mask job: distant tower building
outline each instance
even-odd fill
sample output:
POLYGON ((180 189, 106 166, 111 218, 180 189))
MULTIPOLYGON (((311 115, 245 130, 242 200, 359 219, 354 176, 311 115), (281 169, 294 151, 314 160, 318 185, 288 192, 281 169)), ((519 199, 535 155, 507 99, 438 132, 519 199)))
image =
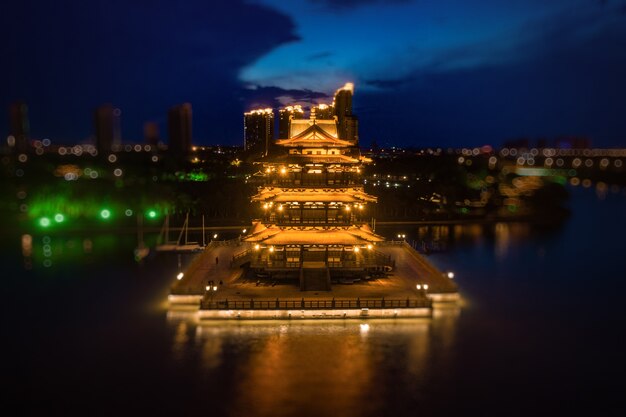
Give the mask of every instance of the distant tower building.
POLYGON ((28 108, 26 104, 22 102, 17 102, 10 105, 10 135, 13 137, 12 142, 16 152, 25 152, 28 150, 29 146, 30 126, 28 116, 28 108))
POLYGON ((185 156, 190 152, 192 144, 192 107, 190 103, 185 103, 173 107, 169 110, 168 115, 169 145, 169 152, 178 156, 185 156))
POLYGON ((244 149, 247 150, 253 149, 261 152, 265 155, 268 153, 269 147, 273 140, 274 134, 274 111, 270 108, 254 110, 244 113, 244 149))
POLYGON ((356 144, 358 141, 358 118, 352 114, 352 98, 354 87, 353 83, 347 83, 336 92, 334 99, 334 108, 338 121, 339 138, 352 142, 356 144))
POLYGON ((104 155, 109 153, 113 150, 114 146, 119 145, 120 141, 120 110, 114 107, 110 104, 105 104, 97 108, 94 112, 94 126, 96 141, 96 146, 99 154, 104 155))
POLYGON ((158 146, 159 140, 159 128, 157 122, 145 122, 143 130, 144 134, 145 143, 151 145, 156 151, 156 146, 158 146))
POLYGON ((333 105, 319 104, 311 108, 311 117, 315 117, 316 119, 329 120, 334 118, 334 109, 333 105))
POLYGON ((304 119, 304 111, 300 105, 295 105, 293 106, 288 106, 284 108, 279 110, 279 134, 278 138, 281 139, 288 138, 290 133, 290 127, 292 119, 304 119))

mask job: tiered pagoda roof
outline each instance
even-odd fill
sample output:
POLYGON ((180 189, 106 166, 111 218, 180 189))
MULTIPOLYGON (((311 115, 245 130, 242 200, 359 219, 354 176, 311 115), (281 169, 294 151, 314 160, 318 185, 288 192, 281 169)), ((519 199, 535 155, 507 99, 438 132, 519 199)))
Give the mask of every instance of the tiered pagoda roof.
POLYGON ((261 189, 260 193, 252 197, 252 201, 257 201, 264 202, 269 201, 281 203, 284 202, 307 202, 311 201, 320 202, 339 202, 348 203, 371 202, 376 202, 376 197, 365 193, 362 188, 353 188, 329 189, 321 188, 317 189, 313 188, 268 188, 261 189))
POLYGON ((367 224, 359 225, 353 225, 345 227, 329 229, 322 227, 308 227, 304 229, 300 228, 293 229, 287 228, 282 228, 275 225, 265 225, 261 222, 255 222, 251 232, 246 238, 246 242, 261 243, 267 245, 293 245, 300 244, 323 245, 333 244, 340 245, 365 245, 371 243, 384 241, 383 237, 375 234, 367 224))
POLYGON ((291 147, 349 147, 354 146, 351 142, 339 139, 336 134, 336 125, 334 129, 334 134, 323 124, 319 124, 316 120, 312 120, 312 122, 306 129, 295 135, 287 139, 276 140, 276 144, 280 146, 291 147))

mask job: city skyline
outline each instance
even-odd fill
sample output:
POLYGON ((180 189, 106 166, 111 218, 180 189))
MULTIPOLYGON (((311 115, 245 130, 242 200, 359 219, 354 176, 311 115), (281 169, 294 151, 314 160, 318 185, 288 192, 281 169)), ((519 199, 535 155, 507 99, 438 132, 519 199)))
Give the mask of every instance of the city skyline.
MULTIPOLYGON (((356 84, 354 111, 363 117, 361 143, 406 146, 497 146, 506 141, 522 137, 534 139, 567 136, 587 137, 598 147, 624 146, 626 140, 623 101, 626 91, 626 54, 622 45, 626 37, 626 2, 619 0, 587 0, 544 2, 529 0, 503 4, 490 0, 480 0, 471 7, 455 0, 435 4, 413 1, 294 1, 287 7, 276 0, 217 2, 211 7, 195 1, 177 9, 165 3, 149 8, 141 3, 130 5, 120 2, 82 4, 68 0, 59 7, 35 0, 10 4, 0 21, 3 33, 3 53, 8 63, 0 71, 6 86, 0 102, 5 112, 13 102, 28 104, 31 137, 61 143, 83 143, 93 136, 91 112, 105 102, 121 109, 121 139, 133 142, 142 141, 144 123, 152 123, 163 132, 167 132, 167 108, 188 101, 194 108, 194 144, 240 145, 241 141, 241 113, 258 106, 276 108, 292 103, 312 105, 329 102, 336 86, 348 81, 356 84), (185 28, 172 31, 175 21, 186 21, 185 28), (332 41, 319 43, 320 35, 332 41)), ((9 119, 0 117, 0 134, 8 134, 9 119)))

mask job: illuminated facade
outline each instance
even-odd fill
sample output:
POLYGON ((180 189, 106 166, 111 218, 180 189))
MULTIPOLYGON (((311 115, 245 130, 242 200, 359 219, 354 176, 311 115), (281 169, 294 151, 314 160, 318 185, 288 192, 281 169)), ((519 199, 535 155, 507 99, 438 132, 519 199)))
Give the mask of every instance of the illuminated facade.
POLYGON ((367 223, 367 205, 376 202, 376 198, 364 192, 362 178, 363 164, 370 161, 360 155, 358 143, 341 139, 338 132, 339 123, 337 118, 321 119, 312 111, 309 119, 291 119, 288 138, 277 139, 275 151, 261 160, 264 183, 251 201, 260 205, 262 214, 245 240, 254 246, 250 267, 258 273, 276 277, 298 278, 301 290, 330 290, 331 280, 350 277, 364 276, 372 271, 385 269, 389 263, 389 258, 375 251, 375 244, 384 239, 372 232, 367 223))
POLYGON ((294 119, 304 119, 304 112, 301 105, 297 105, 285 107, 279 110, 279 138, 285 138, 290 136, 289 132, 290 132, 291 121, 294 119))
POLYGON ((348 83, 336 92, 333 103, 334 113, 337 118, 337 125, 339 138, 354 143, 358 143, 358 120, 356 116, 352 114, 352 97, 354 87, 352 83, 348 83))
POLYGON ((244 114, 244 149, 260 152, 261 154, 266 155, 273 140, 274 134, 274 111, 270 108, 252 110, 244 114))
POLYGON ((315 117, 318 119, 326 120, 333 119, 335 115, 334 110, 334 105, 319 104, 311 108, 311 112, 314 113, 315 117))

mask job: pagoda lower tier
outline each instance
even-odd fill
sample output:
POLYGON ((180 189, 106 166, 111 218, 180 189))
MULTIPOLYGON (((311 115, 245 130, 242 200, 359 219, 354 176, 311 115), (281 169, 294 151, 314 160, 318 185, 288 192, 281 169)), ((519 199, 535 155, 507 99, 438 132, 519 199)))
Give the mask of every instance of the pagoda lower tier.
POLYGON ((366 225, 352 225, 344 227, 331 227, 327 226, 286 228, 275 225, 265 225, 260 221, 255 223, 251 232, 244 240, 251 243, 250 266, 256 273, 278 275, 288 278, 303 276, 303 270, 322 269, 329 279, 333 276, 360 275, 388 270, 392 264, 391 258, 377 251, 375 244, 384 241, 384 238, 376 234, 366 225))

